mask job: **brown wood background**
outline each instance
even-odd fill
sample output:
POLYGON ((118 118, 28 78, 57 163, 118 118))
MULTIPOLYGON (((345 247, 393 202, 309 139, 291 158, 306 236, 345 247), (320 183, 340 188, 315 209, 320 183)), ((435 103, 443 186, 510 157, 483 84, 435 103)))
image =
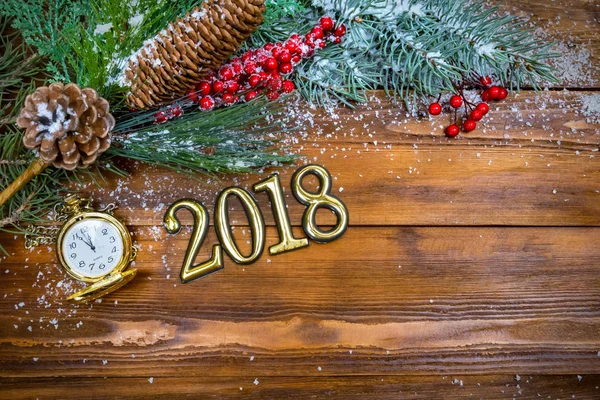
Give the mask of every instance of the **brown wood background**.
MULTIPOLYGON (((75 306, 63 300, 76 286, 60 269, 50 246, 25 252, 21 238, 3 234, 0 239, 12 255, 0 260, 0 399, 99 398, 370 398, 452 399, 464 397, 494 399, 600 399, 600 158, 598 154, 600 125, 585 117, 581 100, 599 90, 600 6, 596 1, 509 1, 502 6, 543 26, 567 54, 584 56, 583 69, 563 75, 563 83, 542 93, 524 91, 493 107, 485 127, 455 140, 444 139, 441 127, 447 118, 417 120, 378 93, 368 106, 338 110, 339 120, 315 111, 314 124, 294 147, 328 169, 334 177, 334 191, 349 207, 351 227, 339 241, 272 257, 265 253, 257 264, 241 267, 226 259, 225 270, 183 286, 177 277, 190 232, 168 236, 160 225, 165 208, 177 198, 194 197, 212 208, 217 192, 233 184, 246 187, 269 174, 196 180, 163 170, 128 164, 129 178, 111 178, 103 188, 87 187, 98 203, 118 202, 117 215, 126 220, 140 249, 136 265, 140 275, 129 285, 94 305, 75 306)), ((267 221, 268 244, 277 240, 266 194, 257 195, 267 221)), ((287 195, 292 222, 297 233, 303 208, 287 195)), ((238 238, 248 234, 239 206, 233 214, 238 238)), ((278 169, 287 192, 294 167, 278 169)), ((212 230, 199 256, 204 258, 216 238, 212 230)), ((570 69, 577 67, 568 56, 556 63, 570 69)))

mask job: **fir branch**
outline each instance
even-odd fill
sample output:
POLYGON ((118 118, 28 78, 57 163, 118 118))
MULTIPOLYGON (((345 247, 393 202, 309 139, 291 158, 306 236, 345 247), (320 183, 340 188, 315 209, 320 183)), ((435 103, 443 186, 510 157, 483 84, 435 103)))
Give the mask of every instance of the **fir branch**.
POLYGON ((15 225, 21 221, 22 216, 23 212, 27 210, 30 206, 30 202, 35 194, 34 192, 28 195, 17 208, 13 211, 6 217, 0 220, 0 229, 10 225, 15 225))
POLYGON ((66 63, 64 43, 66 39, 62 32, 70 28, 78 26, 83 19, 87 11, 85 0, 4 0, 0 5, 0 14, 12 20, 12 26, 20 31, 26 43, 36 49, 39 55, 48 57, 49 61, 46 68, 53 80, 62 81, 69 81, 69 70, 66 63))
POLYGON ((29 54, 28 50, 24 44, 20 42, 18 31, 10 31, 8 19, 0 16, 0 49, 4 51, 0 55, 0 126, 14 123, 17 114, 24 99, 31 89, 39 80, 40 69, 38 66, 39 57, 35 54, 29 54))
MULTIPOLYGON (((473 84, 483 75, 493 75, 505 86, 516 90, 526 84, 538 89, 540 82, 557 82, 546 61, 555 55, 548 51, 552 43, 539 43, 523 20, 509 15, 499 16, 497 6, 487 7, 483 1, 453 0, 297 0, 298 7, 305 7, 305 12, 292 16, 284 16, 277 21, 268 21, 250 38, 255 47, 274 39, 283 40, 290 35, 316 23, 321 15, 326 14, 347 26, 347 34, 341 45, 305 62, 297 70, 294 79, 306 99, 320 104, 331 99, 338 99, 349 105, 355 100, 365 100, 364 91, 375 88, 383 88, 391 95, 399 97, 406 101, 410 98, 435 95, 473 84)), ((271 7, 280 7, 279 1, 271 7)))
POLYGON ((181 172, 246 172, 268 165, 274 165, 294 160, 295 156, 279 154, 286 149, 279 146, 276 152, 273 148, 281 133, 286 130, 280 122, 268 122, 267 117, 282 107, 280 103, 266 103, 263 99, 215 110, 210 112, 200 112, 183 98, 177 100, 175 104, 188 111, 183 117, 158 125, 152 123, 155 111, 134 113, 119 119, 113 133, 113 145, 107 152, 109 156, 119 156, 169 168, 181 172))
MULTIPOLYGON (((39 223, 47 221, 47 211, 60 201, 60 195, 65 191, 59 183, 67 175, 66 171, 49 168, 33 179, 3 205, 0 209, 0 231, 18 233, 23 233, 18 223, 39 223)), ((7 132, 0 135, 0 192, 24 172, 33 159, 33 154, 22 146, 22 133, 11 126, 6 126, 7 132)), ((1 244, 0 251, 3 251, 1 244)))

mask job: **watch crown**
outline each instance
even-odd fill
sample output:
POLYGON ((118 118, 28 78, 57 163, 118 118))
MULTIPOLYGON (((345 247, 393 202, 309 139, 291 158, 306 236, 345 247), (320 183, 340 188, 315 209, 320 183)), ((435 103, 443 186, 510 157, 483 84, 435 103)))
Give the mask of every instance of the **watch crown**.
POLYGON ((90 199, 86 198, 81 198, 74 194, 65 197, 63 205, 55 209, 59 215, 58 220, 63 219, 68 216, 76 214, 84 210, 89 209, 90 199))

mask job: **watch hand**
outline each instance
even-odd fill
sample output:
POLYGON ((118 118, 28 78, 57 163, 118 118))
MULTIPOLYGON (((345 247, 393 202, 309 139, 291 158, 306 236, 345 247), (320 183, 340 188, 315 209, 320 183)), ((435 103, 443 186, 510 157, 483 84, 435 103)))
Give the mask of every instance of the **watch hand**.
POLYGON ((95 249, 96 249, 94 245, 93 244, 91 237, 89 234, 90 233, 86 233, 87 238, 89 242, 91 248, 95 253, 95 249))
POLYGON ((92 242, 89 242, 80 236, 78 235, 80 234, 76 233, 76 237, 91 248, 91 249, 95 251, 92 247, 93 247, 91 243, 92 242))

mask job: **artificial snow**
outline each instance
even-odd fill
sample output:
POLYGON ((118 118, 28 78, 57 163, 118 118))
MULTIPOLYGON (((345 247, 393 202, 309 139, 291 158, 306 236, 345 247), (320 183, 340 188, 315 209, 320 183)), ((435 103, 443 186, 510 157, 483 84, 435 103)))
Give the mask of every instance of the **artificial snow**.
POLYGON ((95 28, 93 34, 96 35, 100 35, 105 33, 111 30, 113 26, 113 24, 109 22, 110 23, 102 24, 98 24, 95 28))

